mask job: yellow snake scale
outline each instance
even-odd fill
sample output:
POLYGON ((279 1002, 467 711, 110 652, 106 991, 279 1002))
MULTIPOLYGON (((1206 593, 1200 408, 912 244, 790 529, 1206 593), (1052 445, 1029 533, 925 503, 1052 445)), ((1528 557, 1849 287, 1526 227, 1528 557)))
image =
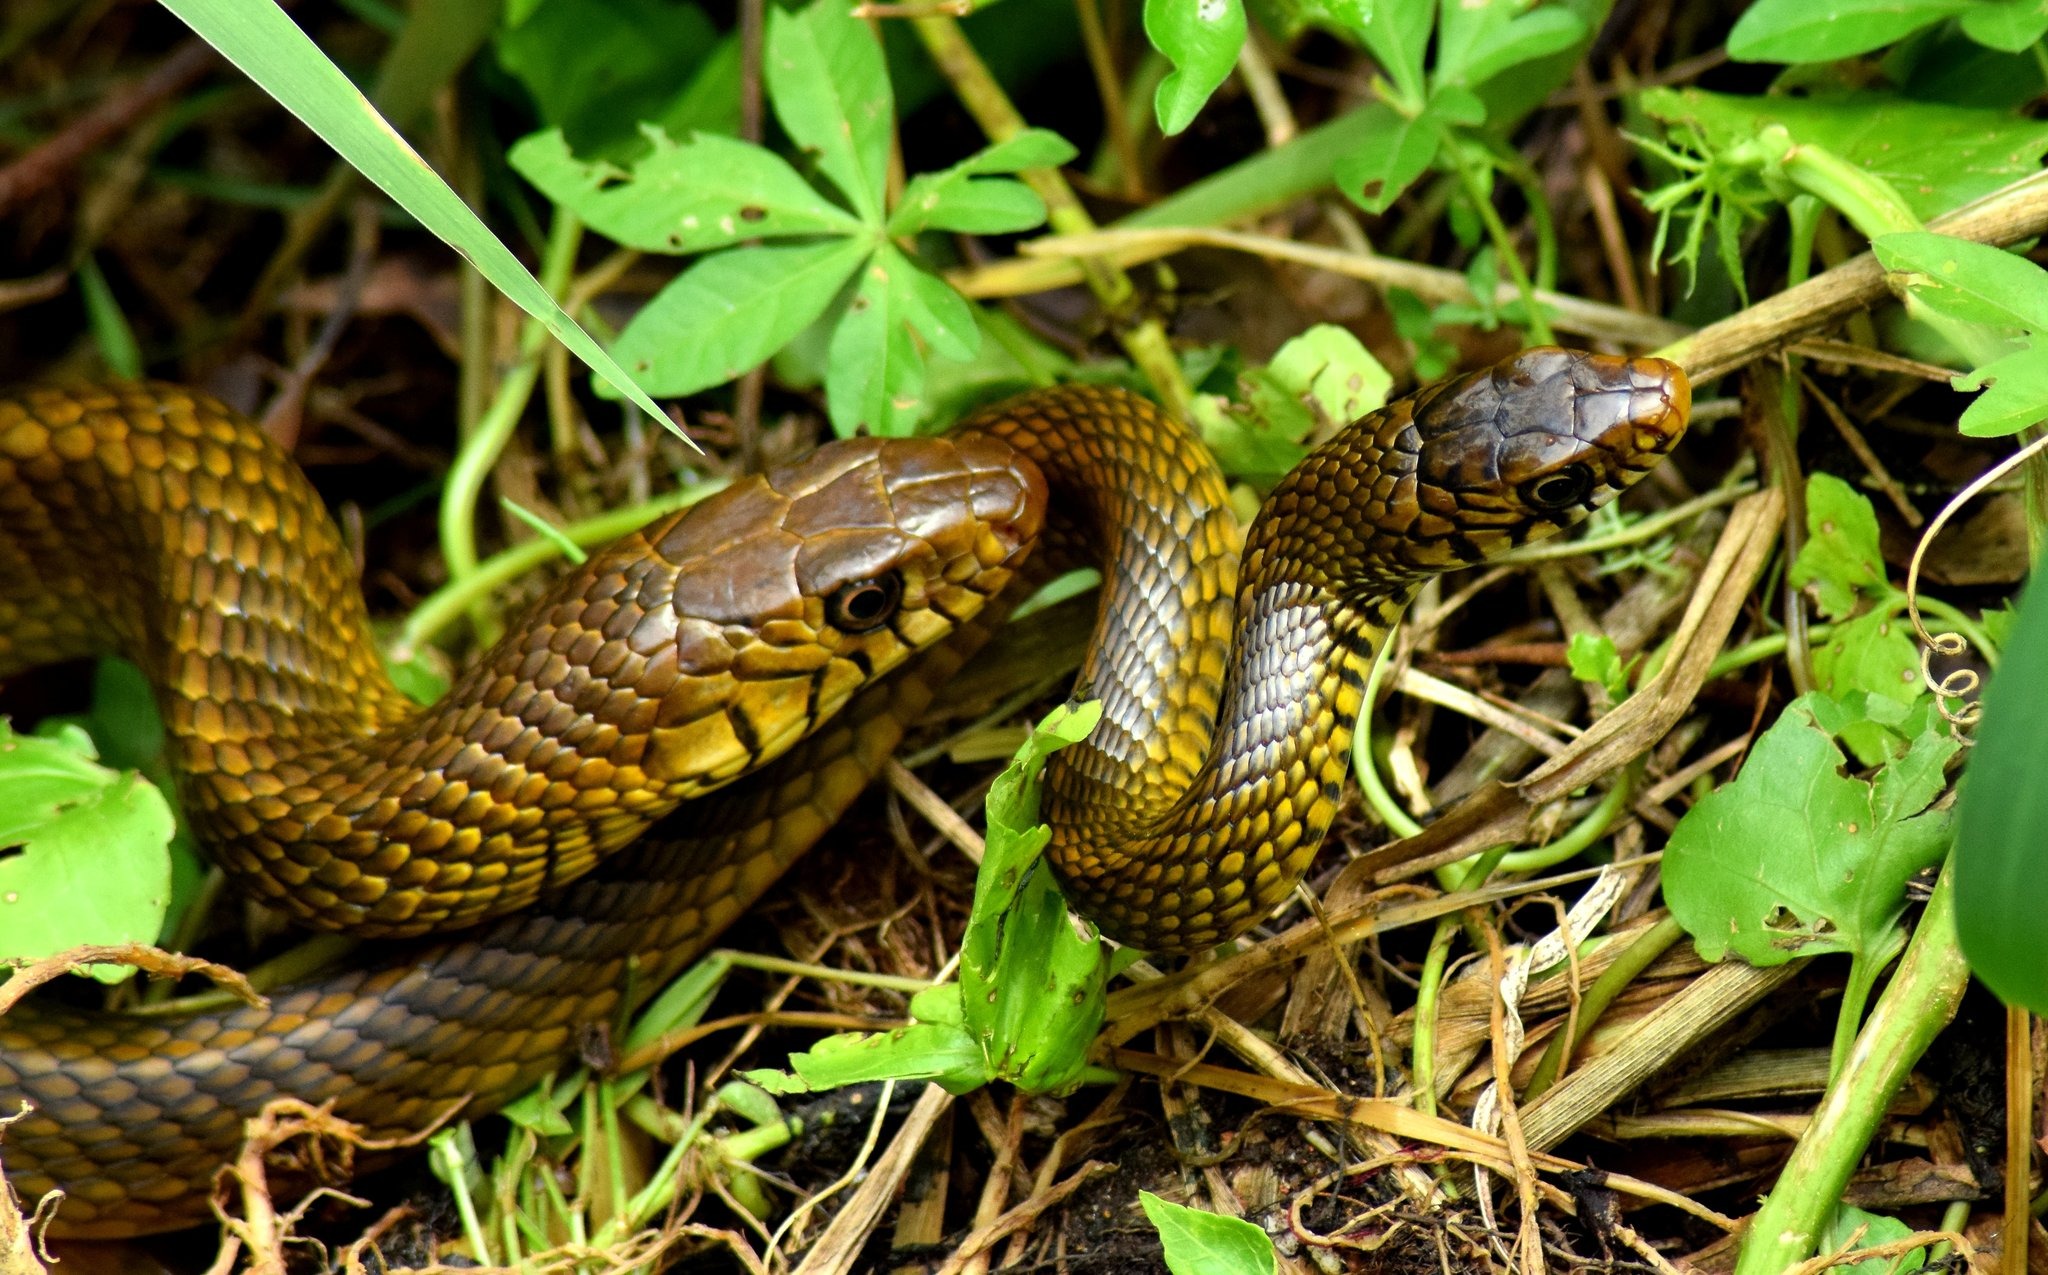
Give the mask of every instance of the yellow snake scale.
POLYGON ((1423 580, 1567 526, 1653 468, 1685 428, 1689 388, 1675 365, 1545 348, 1423 389, 1348 426, 1282 480, 1242 538, 1208 453, 1148 401, 1119 390, 1068 385, 986 408, 942 439, 845 441, 653 523, 571 570, 431 707, 408 703, 383 674, 346 546, 303 475, 257 428, 207 398, 158 384, 33 390, 0 399, 0 677, 58 659, 119 651, 156 685, 189 818, 219 863, 254 897, 309 926, 410 940, 377 945, 368 963, 273 992, 268 1004, 168 1019, 28 1002, 0 1021, 0 1111, 34 1110, 7 1130, 0 1157, 27 1203, 61 1188, 57 1233, 108 1237, 205 1221, 213 1178, 267 1100, 328 1101, 376 1138, 406 1134, 459 1105, 471 1116, 495 1109, 572 1056, 580 1031, 618 1018, 628 988, 657 988, 758 897, 845 810, 947 678, 1034 580, 1075 561, 1103 565, 1102 609, 1077 691, 1106 705, 1092 739, 1057 756, 1046 783, 1053 860, 1075 904, 1117 939, 1157 951, 1197 951, 1245 930, 1289 894, 1334 817, 1366 671, 1400 610, 1423 580), (640 836, 676 806, 715 790, 678 830, 640 836))

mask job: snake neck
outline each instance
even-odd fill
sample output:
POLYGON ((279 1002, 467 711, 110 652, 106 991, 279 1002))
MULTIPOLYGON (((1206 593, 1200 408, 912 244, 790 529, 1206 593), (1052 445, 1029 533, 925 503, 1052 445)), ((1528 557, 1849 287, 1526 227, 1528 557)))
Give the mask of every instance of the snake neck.
MULTIPOLYGON (((1419 581, 1383 543, 1329 545, 1329 529, 1361 526, 1343 501, 1374 494, 1352 483, 1325 483, 1315 470, 1296 497, 1268 503, 1274 511, 1241 535, 1220 470, 1180 426, 1145 399, 1109 388, 1070 386, 1003 404, 961 427, 992 433, 1031 455, 1048 477, 1055 517, 1039 550, 1040 571, 1100 564, 1104 577, 1096 627, 1073 696, 1102 703, 1101 721, 1088 738, 1052 757, 1045 781, 1044 814, 1054 833, 1047 853, 1074 905, 1113 938, 1157 952, 1198 951, 1241 932, 1286 898, 1307 867, 1337 811, 1365 682, 1379 648, 1419 581)), ((1398 428, 1390 426, 1328 462, 1348 474, 1363 469, 1360 447, 1391 451, 1398 428)))
POLYGON ((1154 952, 1198 952, 1238 934, 1285 901, 1307 869, 1339 809, 1352 740, 1372 666, 1409 596, 1409 589, 1348 605, 1309 585, 1293 582, 1249 587, 1237 600, 1234 649, 1215 730, 1178 799, 1162 806, 1120 801, 1105 791, 1116 779, 1068 767, 1048 776, 1047 812, 1054 831, 1048 852, 1073 902, 1111 938, 1154 952))

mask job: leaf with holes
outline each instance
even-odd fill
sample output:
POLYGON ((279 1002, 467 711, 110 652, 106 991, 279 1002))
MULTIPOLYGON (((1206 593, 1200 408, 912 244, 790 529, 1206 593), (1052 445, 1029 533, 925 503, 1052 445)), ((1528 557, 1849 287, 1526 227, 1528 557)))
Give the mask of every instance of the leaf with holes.
POLYGON ((865 241, 848 238, 815 243, 747 245, 702 258, 657 294, 622 332, 614 348, 620 362, 630 368, 650 393, 665 395, 689 394, 733 379, 770 356, 825 311, 871 250, 865 241))
POLYGON ((1809 587, 1822 614, 1835 618, 1854 613, 1861 599, 1883 598, 1890 590, 1879 545, 1878 525, 1872 503, 1843 480, 1825 472, 1811 475, 1806 489, 1808 538, 1794 562, 1790 579, 1796 587, 1809 587))
MULTIPOLYGON (((0 721, 0 959, 43 957, 77 945, 156 941, 172 896, 170 845, 176 822, 162 793, 139 776, 100 766, 87 735, 76 727, 64 727, 52 738, 18 736, 0 721)), ((90 972, 104 981, 119 982, 135 972, 128 966, 94 966, 90 972)))
POLYGON ((1706 960, 1717 961, 1732 953, 1754 965, 1771 966, 1799 956, 1839 951, 1879 962, 1897 940, 1906 882, 1912 874, 1938 861, 1949 843, 1948 814, 1927 809, 1944 788, 1943 767, 1959 746, 1921 715, 1921 729, 1902 753, 1866 779, 1844 773, 1845 759, 1835 740, 1850 724, 1871 718, 1862 696, 1837 700, 1811 693, 1794 701, 1758 740, 1739 776, 1692 807, 1673 831, 1664 857, 1665 899, 1706 960))
POLYGON ((798 147, 816 156, 819 169, 835 185, 864 223, 881 224, 894 112, 893 95, 882 52, 873 31, 841 0, 816 0, 795 13, 769 5, 764 65, 769 95, 778 122, 798 147))
POLYGON ((592 228, 628 247, 655 253, 693 253, 727 247, 749 239, 855 234, 863 228, 860 220, 816 192, 785 160, 763 148, 717 134, 697 134, 677 142, 650 128, 651 150, 628 167, 576 159, 559 129, 526 136, 506 156, 511 166, 557 205, 574 212, 592 228))

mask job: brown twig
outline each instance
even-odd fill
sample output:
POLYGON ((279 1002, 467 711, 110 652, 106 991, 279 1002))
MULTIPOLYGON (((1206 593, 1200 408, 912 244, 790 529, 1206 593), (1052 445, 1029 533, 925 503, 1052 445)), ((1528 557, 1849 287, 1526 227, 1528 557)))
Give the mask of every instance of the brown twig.
POLYGON ((189 87, 214 68, 219 59, 210 45, 195 37, 181 44, 140 79, 118 89, 86 112, 0 170, 0 216, 8 213, 19 203, 58 182, 85 157, 189 87))

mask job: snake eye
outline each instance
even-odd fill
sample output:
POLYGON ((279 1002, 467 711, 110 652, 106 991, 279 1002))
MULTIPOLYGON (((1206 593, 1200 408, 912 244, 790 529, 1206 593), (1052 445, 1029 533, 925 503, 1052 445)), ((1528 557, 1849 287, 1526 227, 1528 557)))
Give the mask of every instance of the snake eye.
POLYGON ((901 574, 890 572, 883 575, 847 583, 835 589, 826 602, 826 617, 833 626, 845 632, 856 633, 867 632, 884 624, 896 613, 902 596, 901 574))
POLYGON ((1532 481, 1523 488, 1524 498, 1536 508, 1547 511, 1561 510, 1578 504, 1584 500, 1592 485, 1593 475, 1589 467, 1583 464, 1573 464, 1554 473, 1532 481))

